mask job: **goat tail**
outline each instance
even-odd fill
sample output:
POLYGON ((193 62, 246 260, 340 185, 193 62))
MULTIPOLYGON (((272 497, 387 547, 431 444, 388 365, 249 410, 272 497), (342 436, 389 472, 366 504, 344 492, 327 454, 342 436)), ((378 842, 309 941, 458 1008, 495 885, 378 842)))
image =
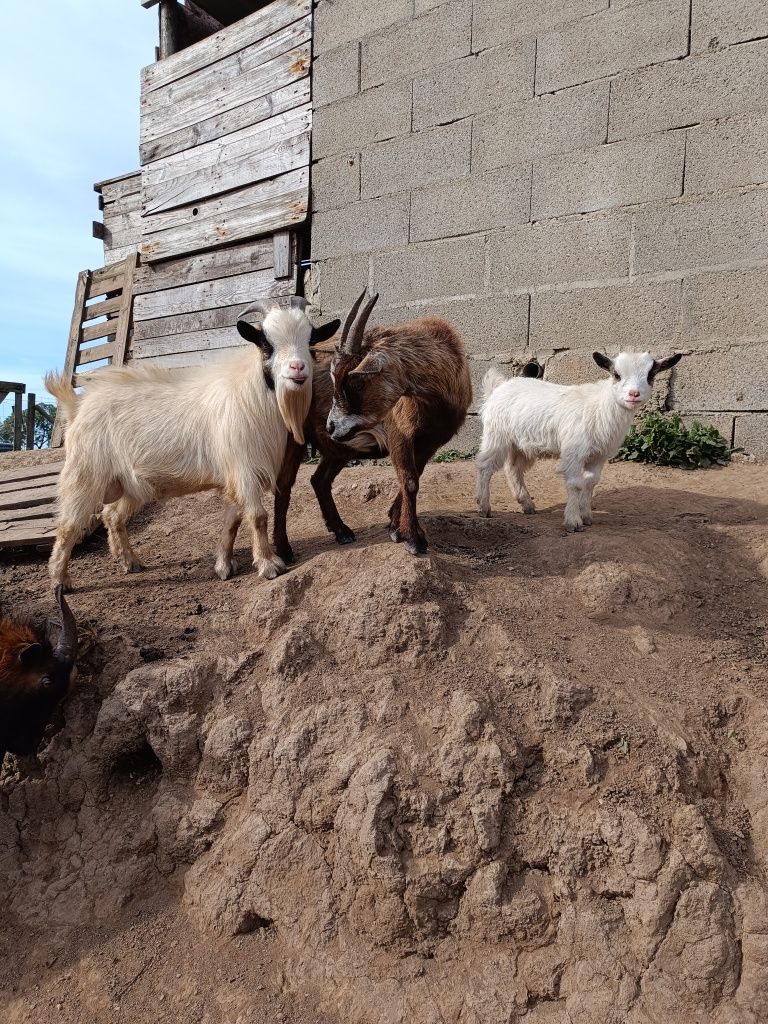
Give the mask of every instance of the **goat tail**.
POLYGON ((63 373, 48 372, 43 379, 46 390, 56 398, 58 403, 58 411, 63 414, 64 424, 70 424, 75 417, 78 409, 79 399, 71 383, 63 373))
POLYGON ((482 385, 483 395, 483 401, 486 402, 494 390, 501 384, 505 383, 506 379, 497 366, 491 366, 484 376, 482 385))

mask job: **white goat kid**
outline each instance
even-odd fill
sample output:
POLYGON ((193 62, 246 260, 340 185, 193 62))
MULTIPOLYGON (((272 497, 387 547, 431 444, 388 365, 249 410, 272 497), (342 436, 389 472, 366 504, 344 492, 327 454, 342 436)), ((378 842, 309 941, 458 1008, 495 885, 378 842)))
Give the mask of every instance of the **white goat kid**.
POLYGON ((497 369, 491 368, 484 378, 484 402, 481 412, 483 432, 480 450, 477 456, 477 506, 481 516, 490 516, 490 480, 503 465, 510 489, 525 513, 533 514, 536 508, 525 485, 524 474, 538 458, 560 456, 559 471, 564 477, 567 494, 564 520, 566 532, 577 532, 592 524, 592 495, 607 461, 618 452, 635 415, 649 400, 655 375, 671 368, 683 357, 679 354, 659 360, 647 353, 621 353, 613 359, 597 352, 592 354, 596 364, 610 373, 610 379, 577 385, 562 385, 521 377, 505 379, 497 369))
MULTIPOLYGON (((59 480, 57 535, 48 566, 52 581, 70 587, 68 567, 72 549, 99 510, 108 531, 110 549, 130 573, 144 568, 130 544, 125 526, 129 517, 147 502, 215 488, 240 509, 253 531, 253 562, 260 576, 271 579, 286 569, 268 540, 265 498, 275 487, 289 431, 300 444, 304 441, 303 427, 312 398, 312 359, 310 346, 331 336, 338 329, 339 320, 315 330, 304 313, 304 299, 293 299, 291 309, 280 310, 258 302, 243 312, 237 324, 238 333, 253 346, 216 365, 175 370, 134 366, 98 371, 79 397, 63 375, 48 374, 46 388, 58 398, 66 425, 66 461, 59 480), (260 327, 252 325, 242 317, 256 310, 262 315, 260 327)), ((217 557, 216 573, 224 580, 237 571, 233 559, 217 557)))

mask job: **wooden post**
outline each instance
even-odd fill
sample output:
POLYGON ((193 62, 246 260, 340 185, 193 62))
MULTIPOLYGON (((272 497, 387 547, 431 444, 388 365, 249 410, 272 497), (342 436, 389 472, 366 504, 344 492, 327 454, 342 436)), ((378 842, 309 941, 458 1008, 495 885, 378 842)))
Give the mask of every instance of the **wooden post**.
MULTIPOLYGON (((78 352, 82 329, 82 322, 87 289, 91 278, 91 271, 83 270, 78 276, 74 306, 69 335, 64 371, 65 379, 72 384, 77 361, 78 352)), ((63 418, 57 415, 50 444, 51 448, 60 447, 63 442, 63 418)))
POLYGON ((34 447, 35 433, 35 419, 36 397, 34 393, 28 393, 27 412, 26 441, 26 449, 31 451, 34 447))
POLYGON ((15 392, 14 411, 14 451, 21 450, 21 438, 23 418, 23 408, 22 397, 23 393, 20 389, 15 392))
POLYGON ((180 49, 180 29, 178 12, 176 0, 160 0, 159 15, 159 47, 161 60, 172 55, 180 49))

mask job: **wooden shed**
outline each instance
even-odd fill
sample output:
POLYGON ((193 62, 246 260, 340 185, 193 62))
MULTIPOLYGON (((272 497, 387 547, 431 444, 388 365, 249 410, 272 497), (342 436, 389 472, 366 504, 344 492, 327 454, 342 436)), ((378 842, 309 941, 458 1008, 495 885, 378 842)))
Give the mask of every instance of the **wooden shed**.
MULTIPOLYGON (((87 360, 88 342, 101 342, 97 355, 106 362, 147 359, 169 367, 202 364, 241 342, 234 328, 238 309, 257 298, 296 294, 308 212, 311 119, 310 72, 312 25, 312 0, 204 0, 182 4, 176 0, 144 0, 143 6, 157 8, 159 31, 157 60, 141 72, 140 169, 95 184, 103 219, 94 224, 94 234, 103 240, 105 264, 129 267, 132 308, 124 352, 109 354, 118 328, 111 318, 85 330, 88 304, 83 302, 70 344, 78 350, 71 361, 73 374, 87 360)), ((105 364, 92 359, 86 370, 105 364)))

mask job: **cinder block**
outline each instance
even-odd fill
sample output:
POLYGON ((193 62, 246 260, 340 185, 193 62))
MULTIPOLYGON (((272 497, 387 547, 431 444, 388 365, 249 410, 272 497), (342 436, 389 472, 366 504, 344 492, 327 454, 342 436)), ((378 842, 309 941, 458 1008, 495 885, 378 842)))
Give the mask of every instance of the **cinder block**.
POLYGON ((315 214, 312 220, 312 251, 314 260, 399 246, 405 244, 408 238, 409 198, 406 194, 379 199, 363 201, 335 210, 315 214))
POLYGON ((380 87, 348 99, 316 109, 313 114, 313 154, 316 159, 363 148, 376 142, 407 134, 411 127, 412 88, 410 82, 397 82, 380 87))
POLYGON ((380 31, 401 21, 411 19, 411 0, 387 0, 386 4, 378 0, 317 0, 314 15, 314 51, 318 54, 352 40, 360 39, 371 33, 380 31))
POLYGON ((750 340, 768 340, 768 268, 750 270, 702 274, 689 277, 683 283, 682 301, 683 305, 683 339, 691 345, 707 345, 715 342, 728 343, 750 340))
POLYGON ((685 158, 685 136, 681 131, 642 140, 612 144, 563 156, 540 159, 534 164, 531 210, 532 220, 600 210, 680 196, 682 192, 685 158))
POLYGON ((527 39, 489 50, 479 56, 471 55, 456 60, 414 80, 413 109, 413 128, 418 129, 452 121, 477 113, 487 111, 488 107, 506 107, 515 101, 533 96, 535 39, 527 39))
POLYGON ((768 212, 768 195, 764 190, 740 195, 697 202, 682 202, 660 209, 643 211, 636 214, 634 269, 639 274, 735 263, 752 263, 768 260, 768 232, 764 229, 768 212))
POLYGON ((415 69, 424 70, 469 53, 471 48, 471 0, 456 0, 445 4, 412 21, 369 37, 362 43, 361 70, 361 83, 364 90, 390 80, 406 76, 412 78, 415 69))
POLYGON ((696 53, 749 40, 768 36, 768 6, 764 0, 693 0, 691 31, 691 52, 696 53))
POLYGON ((478 235, 441 242, 419 243, 394 252, 378 253, 373 256, 373 286, 387 297, 387 301, 393 305, 406 304, 422 299, 472 295, 482 291, 484 279, 485 255, 485 237, 478 235))
POLYGON ((652 67, 612 81, 610 112, 609 137, 611 141, 764 109, 768 106, 768 47, 762 42, 732 48, 722 53, 708 54, 652 67))
POLYGON ((612 9, 538 37, 536 67, 536 92, 545 93, 655 63, 682 57, 688 51, 689 0, 652 0, 652 2, 617 10, 612 9))
MULTIPOLYGON (((478 416, 469 414, 464 424, 456 436, 442 450, 451 449, 466 453, 473 454, 477 452, 481 441, 482 425, 478 416)), ((471 506, 471 499, 468 495, 468 506, 471 506)))
POLYGON ((459 178, 470 173, 471 153, 471 123, 466 121, 378 144, 362 152, 361 193, 363 198, 382 195, 459 178))
POLYGON ((447 320, 459 333, 469 354, 474 358, 493 359, 506 362, 527 348, 529 295, 496 297, 481 296, 451 300, 436 300, 418 304, 392 307, 386 281, 381 281, 381 298, 371 322, 386 324, 399 323, 427 316, 435 316, 447 320))
POLYGON ((359 88, 360 58, 360 43, 354 41, 321 54, 314 59, 312 66, 312 95, 315 108, 358 94, 359 88))
POLYGON ((346 155, 326 158, 315 163, 312 168, 312 212, 317 212, 340 207, 356 202, 360 199, 360 161, 359 152, 346 155))
POLYGON ((475 173, 551 154, 563 153, 596 145, 605 142, 608 115, 609 87, 606 81, 563 91, 555 95, 528 100, 507 109, 476 118, 474 123, 472 168, 475 173))
POLYGON ((555 383, 568 385, 585 383, 605 379, 606 375, 594 362, 590 350, 577 350, 556 353, 546 361, 545 372, 545 379, 555 383))
POLYGON ((713 426, 723 437, 729 446, 733 446, 734 416, 729 413, 720 413, 673 410, 680 414, 685 426, 689 428, 695 421, 705 426, 713 426))
POLYGON ((754 413, 735 417, 734 430, 734 447, 743 447, 746 453, 762 460, 768 459, 768 413, 754 413))
POLYGON ((724 411, 766 411, 766 389, 765 382, 768 378, 768 344, 738 345, 702 352, 694 352, 686 356, 678 366, 674 387, 674 406, 681 409, 719 412, 724 411))
POLYGON ((490 288, 495 292, 550 284, 595 281, 628 276, 631 226, 629 217, 602 217, 570 221, 546 222, 523 226, 490 237, 490 288))
POLYGON ((522 368, 531 358, 531 354, 526 349, 516 351, 505 353, 501 356, 481 357, 470 356, 469 365, 472 384, 473 399, 469 410, 471 414, 479 413, 483 400, 483 379, 491 366, 498 366, 506 378, 511 378, 519 375, 522 368))
POLYGON ((530 346, 535 349, 574 349, 604 350, 614 355, 620 351, 650 351, 656 354, 669 354, 679 343, 681 296, 681 281, 648 284, 635 281, 622 286, 586 288, 565 292, 546 292, 532 294, 531 301, 530 346))
POLYGON ((527 222, 529 218, 530 190, 530 167, 526 164, 491 171, 484 174, 475 174, 455 182, 414 191, 411 200, 410 240, 415 241, 441 238, 506 227, 527 222))
POLYGON ((306 293, 312 304, 324 315, 343 312, 348 309, 369 281, 369 256, 359 254, 316 262, 312 265, 306 293))
POLYGON ((717 122, 712 122, 690 129, 688 133, 685 183, 686 193, 708 192, 768 181, 768 114, 757 114, 752 116, 734 118, 717 122))
POLYGON ((570 24, 609 7, 609 0, 518 0, 514 4, 508 0, 474 0, 473 33, 473 51, 477 51, 525 36, 536 36, 562 25, 570 24))

